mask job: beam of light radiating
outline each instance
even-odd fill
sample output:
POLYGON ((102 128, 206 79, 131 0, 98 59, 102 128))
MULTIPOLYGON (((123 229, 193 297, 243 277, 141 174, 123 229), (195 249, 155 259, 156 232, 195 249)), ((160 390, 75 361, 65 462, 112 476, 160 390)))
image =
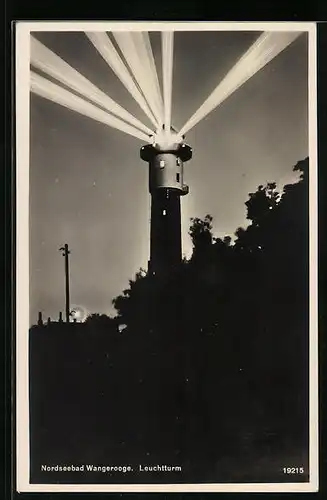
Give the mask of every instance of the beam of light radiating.
POLYGON ((162 124, 162 115, 157 105, 155 96, 147 70, 139 56, 139 52, 131 33, 129 32, 112 32, 113 35, 129 67, 144 96, 152 111, 160 127, 162 124))
POLYGON ((235 91, 273 59, 289 45, 302 33, 300 32, 264 32, 239 60, 227 74, 210 95, 180 130, 181 135, 185 134, 219 105, 229 97, 235 91))
POLYGON ((157 70, 154 56, 148 32, 141 32, 143 37, 146 50, 148 54, 149 61, 152 73, 154 77, 155 82, 155 86, 157 90, 157 94, 158 96, 161 109, 163 108, 163 101, 162 96, 157 70))
POLYGON ((165 128, 169 133, 171 124, 171 117, 172 95, 173 64, 173 50, 174 32, 162 32, 161 36, 162 48, 162 62, 163 84, 164 106, 164 120, 165 128))
POLYGON ((118 117, 139 129, 148 134, 153 134, 151 130, 98 88, 82 75, 57 55, 33 37, 31 37, 31 64, 35 67, 87 98, 96 104, 104 108, 118 117))
POLYGON ((139 58, 143 63, 147 69, 147 73, 149 81, 149 85, 151 85, 152 91, 156 104, 158 110, 160 110, 160 116, 163 116, 163 104, 159 81, 157 72, 153 53, 149 36, 148 32, 142 31, 144 32, 131 32, 134 43, 139 55, 139 58))
POLYGON ((32 92, 42 97, 52 101, 78 113, 126 133, 145 142, 149 142, 149 138, 147 135, 116 117, 104 111, 80 97, 52 82, 32 71, 31 70, 30 84, 30 88, 32 92))
POLYGON ((113 44, 105 32, 84 32, 90 41, 102 57, 111 68, 119 79, 151 121, 156 128, 158 125, 145 99, 135 83, 133 79, 113 44))

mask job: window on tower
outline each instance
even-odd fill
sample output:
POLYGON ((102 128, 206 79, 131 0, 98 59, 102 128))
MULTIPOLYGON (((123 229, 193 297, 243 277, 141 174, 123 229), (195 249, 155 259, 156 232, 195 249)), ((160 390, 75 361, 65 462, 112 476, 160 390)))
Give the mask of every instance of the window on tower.
POLYGON ((160 164, 159 162, 160 168, 164 168, 165 164, 165 161, 164 160, 160 160, 160 164))
POLYGON ((179 182, 180 182, 180 174, 178 173, 176 173, 176 181, 179 182))

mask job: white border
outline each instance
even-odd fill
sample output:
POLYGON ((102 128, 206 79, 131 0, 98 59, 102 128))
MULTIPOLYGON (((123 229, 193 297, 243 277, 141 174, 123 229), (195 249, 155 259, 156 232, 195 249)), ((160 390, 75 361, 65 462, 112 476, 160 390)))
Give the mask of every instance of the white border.
POLYGON ((17 272, 16 295, 16 383, 17 397, 16 401, 17 435, 17 491, 22 492, 313 492, 318 491, 318 300, 317 294, 318 270, 317 232, 318 226, 317 201, 317 128, 316 53, 316 23, 290 22, 234 22, 72 22, 29 22, 21 21, 16 24, 16 190, 17 195, 16 236, 16 268, 17 272), (29 484, 29 421, 28 380, 29 376, 28 355, 29 307, 29 126, 29 74, 30 48, 29 37, 31 31, 109 31, 113 29, 123 31, 163 31, 172 29, 176 31, 303 31, 308 32, 309 44, 309 145, 310 173, 309 195, 310 205, 310 351, 309 355, 310 369, 310 395, 309 399, 310 423, 309 465, 310 473, 310 482, 304 483, 209 484, 148 484, 144 485, 108 484, 66 484, 29 484))

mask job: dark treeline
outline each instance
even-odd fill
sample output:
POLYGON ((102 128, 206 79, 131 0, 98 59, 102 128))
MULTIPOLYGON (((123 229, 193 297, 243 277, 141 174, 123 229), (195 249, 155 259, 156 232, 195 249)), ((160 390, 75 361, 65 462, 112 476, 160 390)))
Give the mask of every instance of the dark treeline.
MULTIPOLYGON (((40 473, 40 464, 132 464, 136 474, 119 475, 118 482, 167 482, 290 481, 281 471, 286 466, 305 467, 306 473, 291 480, 308 480, 308 304, 309 294, 308 227, 308 158, 293 168, 300 173, 299 183, 285 186, 280 194, 272 182, 250 194, 246 206, 250 226, 236 230, 234 242, 228 235, 222 239, 213 237, 211 216, 191 221, 190 234, 193 244, 193 254, 171 275, 159 278, 140 270, 124 292, 113 301, 117 312, 116 319, 95 313, 82 324, 53 324, 32 327, 30 337, 31 445, 32 481, 56 480, 53 474, 40 473), (137 474, 138 464, 183 465, 183 473, 143 475, 137 474)), ((77 476, 61 475, 62 482, 115 482, 118 477, 105 474, 77 476)))

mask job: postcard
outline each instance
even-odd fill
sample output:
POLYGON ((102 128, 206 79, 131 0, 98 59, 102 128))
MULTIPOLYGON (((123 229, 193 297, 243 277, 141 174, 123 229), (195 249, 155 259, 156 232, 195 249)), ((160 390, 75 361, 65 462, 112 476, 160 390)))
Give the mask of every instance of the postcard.
POLYGON ((317 194, 317 166, 316 23, 288 22, 26 22, 16 22, 16 290, 16 391, 17 491, 22 492, 296 492, 318 491, 317 194))

